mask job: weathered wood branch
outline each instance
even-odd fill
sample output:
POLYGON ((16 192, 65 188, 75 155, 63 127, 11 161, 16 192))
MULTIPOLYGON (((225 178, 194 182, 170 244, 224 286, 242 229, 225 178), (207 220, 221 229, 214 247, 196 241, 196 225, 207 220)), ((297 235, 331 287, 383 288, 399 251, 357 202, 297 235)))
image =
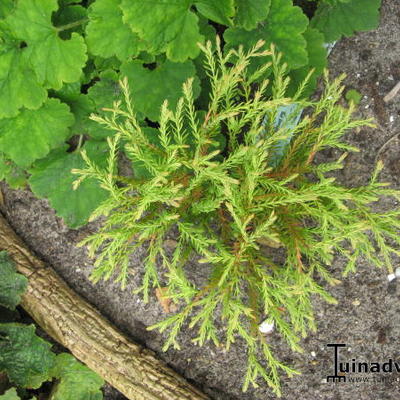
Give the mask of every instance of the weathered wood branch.
POLYGON ((129 340, 114 327, 93 307, 68 287, 52 268, 44 263, 34 256, 15 233, 4 218, 0 214, 0 250, 7 250, 17 265, 18 271, 29 279, 28 289, 23 297, 21 305, 46 332, 54 339, 70 350, 73 355, 86 364, 127 397, 132 400, 205 400, 209 398, 192 386, 163 362, 155 357, 153 352, 129 340))

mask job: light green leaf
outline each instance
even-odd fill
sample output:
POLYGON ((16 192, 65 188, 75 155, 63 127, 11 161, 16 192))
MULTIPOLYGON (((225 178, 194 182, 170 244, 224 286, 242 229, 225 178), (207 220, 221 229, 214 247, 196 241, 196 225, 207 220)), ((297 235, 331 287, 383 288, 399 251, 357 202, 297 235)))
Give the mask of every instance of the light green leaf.
MULTIPOLYGON (((87 223, 91 214, 100 203, 107 198, 107 193, 103 189, 99 187, 98 183, 90 179, 85 180, 76 190, 72 190, 72 183, 76 180, 76 176, 71 173, 71 169, 82 169, 85 164, 79 152, 67 153, 65 148, 51 152, 46 158, 35 163, 34 167, 30 169, 31 176, 29 180, 31 188, 35 195, 48 198, 51 205, 56 211, 57 215, 63 218, 67 225, 73 228, 77 228, 87 223)), ((83 147, 87 152, 92 161, 100 166, 104 166, 107 161, 107 155, 108 147, 105 142, 96 142, 88 141, 83 147)))
POLYGON ((52 16, 52 20, 55 26, 59 27, 63 26, 66 27, 65 29, 59 31, 59 36, 63 39, 70 39, 72 32, 76 32, 83 35, 85 31, 85 27, 88 21, 87 13, 87 9, 80 5, 63 5, 65 6, 60 6, 59 10, 52 16), (77 21, 81 21, 81 24, 77 24, 77 21), (71 28, 66 28, 67 24, 71 28))
POLYGON ((0 251, 0 305, 9 309, 14 310, 16 306, 20 303, 21 296, 26 289, 28 282, 27 278, 17 272, 15 264, 6 251, 0 251))
POLYGON ((232 25, 232 20, 231 20, 235 13, 234 0, 217 0, 219 1, 211 0, 199 0, 195 1, 195 5, 198 11, 207 18, 221 24, 229 26, 232 25))
POLYGON ((35 111, 24 109, 15 117, 0 120, 0 151, 4 153, 20 167, 27 167, 32 164, 35 160, 46 156, 50 150, 62 144, 69 137, 69 128, 74 122, 74 118, 67 105, 62 103, 57 99, 48 99, 41 108, 35 111))
POLYGON ((24 106, 30 109, 38 109, 43 103, 47 96, 47 92, 39 83, 36 75, 29 63, 29 58, 26 48, 20 49, 13 43, 4 43, 0 45, 0 118, 9 117, 13 117, 17 115, 20 108, 24 106))
MULTIPOLYGON (((196 75, 196 71, 192 62, 188 61, 184 63, 174 63, 168 60, 164 63, 151 70, 143 67, 142 63, 138 60, 134 60, 123 64, 121 67, 121 77, 127 76, 132 93, 132 97, 136 110, 140 111, 152 121, 157 121, 159 117, 161 105, 167 99, 171 108, 174 109, 178 100, 182 95, 182 85, 187 79, 196 75)), ((194 92, 196 98, 199 93, 199 84, 198 79, 195 79, 194 86, 194 92)))
POLYGON ((14 7, 14 0, 2 0, 0 3, 0 18, 4 18, 5 17, 11 12, 14 7))
POLYGON ((54 27, 52 24, 52 13, 58 9, 57 0, 26 0, 19 1, 14 11, 6 18, 6 23, 17 39, 27 43, 27 52, 29 53, 30 61, 38 77, 40 83, 49 88, 60 89, 64 82, 73 82, 79 80, 82 73, 82 69, 86 62, 86 48, 83 37, 74 32, 69 40, 62 40, 58 35, 58 31, 63 30, 54 27))
POLYGON ((351 0, 347 2, 339 2, 336 4, 329 4, 320 2, 314 16, 311 21, 311 26, 321 31, 324 35, 327 42, 332 42, 339 39, 343 36, 351 36, 356 32, 361 31, 365 31, 377 28, 379 21, 379 9, 381 5, 381 0, 351 0))
POLYGON ((66 353, 62 353, 56 356, 56 364, 53 370, 54 376, 60 380, 52 394, 49 400, 100 400, 104 398, 100 389, 104 382, 104 380, 94 372, 78 361, 71 355, 66 353))
POLYGON ((70 127, 71 135, 89 134, 89 127, 93 121, 89 119, 90 114, 96 111, 94 103, 87 94, 81 94, 81 84, 77 82, 75 83, 65 84, 59 91, 55 91, 54 95, 69 106, 75 118, 75 123, 70 127))
MULTIPOLYGON (((308 19, 299 7, 293 5, 291 0, 271 0, 271 6, 267 20, 258 26, 256 30, 248 31, 242 28, 228 28, 223 35, 230 47, 237 47, 242 44, 246 48, 252 47, 257 41, 261 39, 265 41, 267 46, 274 42, 278 51, 283 53, 283 60, 287 62, 289 68, 294 69, 299 68, 307 64, 308 60, 306 46, 306 41, 302 35, 306 29, 308 24, 308 19)), ((257 60, 254 64, 258 62, 265 62, 265 60, 257 60)))
POLYGON ((86 29, 88 48, 92 54, 104 57, 109 57, 116 55, 119 59, 123 61, 130 56, 136 56, 143 47, 143 41, 138 38, 137 34, 133 33, 129 26, 122 21, 122 12, 119 6, 121 0, 98 0, 90 6, 89 16, 90 21, 86 29))
POLYGON ((351 89, 347 91, 345 95, 346 100, 350 103, 351 102, 357 105, 359 104, 362 98, 362 94, 356 90, 355 89, 351 89))
MULTIPOLYGON (((113 102, 122 99, 122 95, 118 80, 118 74, 111 70, 108 70, 101 74, 101 79, 90 88, 87 95, 94 106, 93 112, 97 114, 101 114, 103 108, 110 108, 113 106, 113 102)), ((91 137, 97 140, 101 140, 113 134, 113 131, 91 120, 87 119, 85 125, 91 137)))
POLYGON ((294 94, 299 85, 306 77, 312 68, 314 68, 314 72, 309 81, 308 85, 303 93, 302 97, 306 97, 312 93, 316 89, 317 80, 327 65, 327 51, 324 45, 324 35, 315 29, 308 27, 303 35, 307 42, 308 61, 309 61, 307 66, 291 71, 290 76, 291 80, 290 85, 289 95, 294 94))
POLYGON ((199 31, 198 24, 198 18, 190 9, 192 4, 192 0, 122 0, 121 5, 124 16, 124 21, 130 25, 133 31, 138 33, 140 37, 148 43, 149 47, 147 50, 154 53, 166 52, 167 56, 171 61, 182 62, 190 58, 195 58, 199 53, 198 42, 202 42, 203 38, 199 31))
POLYGON ((271 4, 271 0, 236 0, 237 12, 235 18, 235 25, 243 28, 247 30, 251 30, 257 27, 258 23, 266 19, 268 15, 270 8, 271 4))
POLYGON ((22 188, 22 187, 26 186, 27 180, 26 174, 24 170, 16 165, 16 164, 9 159, 7 157, 4 153, 0 152, 0 180, 5 180, 10 187, 16 189, 22 188))
POLYGON ((50 350, 51 344, 42 339, 35 334, 35 326, 16 323, 2 323, 0 326, 0 371, 5 371, 9 377, 10 381, 21 387, 35 389, 40 387, 44 381, 52 380, 51 370, 54 366, 55 356, 50 350))
POLYGON ((0 395, 0 400, 20 400, 20 397, 19 397, 15 388, 12 388, 8 390, 2 395, 0 395))

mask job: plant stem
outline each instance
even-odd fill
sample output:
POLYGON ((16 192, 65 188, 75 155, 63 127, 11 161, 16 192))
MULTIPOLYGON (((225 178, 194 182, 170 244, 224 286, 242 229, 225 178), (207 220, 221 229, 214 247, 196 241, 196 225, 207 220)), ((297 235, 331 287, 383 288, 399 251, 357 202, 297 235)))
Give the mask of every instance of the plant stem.
POLYGON ((74 22, 68 24, 62 25, 64 26, 55 27, 55 30, 58 32, 66 31, 67 30, 83 25, 90 20, 87 18, 83 18, 85 19, 78 20, 74 22))

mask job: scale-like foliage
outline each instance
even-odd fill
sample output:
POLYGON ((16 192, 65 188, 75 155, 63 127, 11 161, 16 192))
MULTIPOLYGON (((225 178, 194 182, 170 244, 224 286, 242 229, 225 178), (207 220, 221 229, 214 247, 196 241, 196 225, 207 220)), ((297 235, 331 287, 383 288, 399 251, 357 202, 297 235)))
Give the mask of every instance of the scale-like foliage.
MULTIPOLYGON (((72 143, 105 140, 111 132, 88 119, 89 115, 111 105, 121 95, 117 82, 127 75, 131 83, 133 102, 139 112, 136 116, 144 128, 158 121, 161 103, 167 97, 174 106, 180 92, 176 90, 189 76, 195 76, 195 97, 199 94, 196 105, 204 109, 210 88, 199 67, 202 61, 197 43, 212 39, 217 32, 225 32, 226 45, 224 51, 241 44, 250 49, 259 38, 275 45, 278 51, 283 52, 292 76, 292 89, 296 90, 299 82, 307 75, 310 68, 316 68, 304 97, 313 91, 316 81, 326 63, 326 52, 323 47, 323 33, 326 41, 376 26, 380 0, 372 0, 364 7, 361 0, 320 0, 314 17, 307 17, 304 10, 289 0, 96 0, 82 2, 70 0, 1 0, 0 6, 0 178, 13 187, 22 187, 29 182, 29 171, 40 158, 45 163, 54 160, 54 153, 64 159, 64 151, 52 152, 54 148, 61 149, 72 136, 72 143), (65 116, 68 112, 66 104, 76 121, 67 124, 65 116), (34 122, 33 135, 26 124, 27 117, 34 122), (55 112, 55 98, 63 102, 56 107, 65 115, 55 112), (60 123, 54 123, 54 114, 60 115, 60 123), (15 131, 9 127, 18 126, 15 131)), ((69 215, 71 207, 64 202, 54 203, 58 215, 69 215)), ((60 187, 60 192, 70 191, 69 179, 49 184, 60 187)), ((80 215, 66 220, 75 227, 86 222, 80 215)), ((85 203, 85 190, 75 193, 85 203)), ((49 173, 47 181, 55 178, 48 168, 43 174, 49 173)))
POLYGON ((183 96, 172 110, 166 100, 162 107, 158 132, 146 133, 136 118, 126 79, 120 83, 126 101, 115 103, 106 116, 93 115, 92 119, 114 131, 114 136, 108 138, 110 153, 107 168, 97 168, 87 153, 82 152, 88 167, 74 171, 79 177, 76 182, 77 187, 87 179, 96 179, 111 195, 91 216, 105 216, 105 221, 99 232, 85 239, 82 244, 88 246, 90 255, 97 257, 92 277, 94 281, 113 277, 125 285, 129 275, 129 254, 142 244, 149 250, 144 262, 143 292, 147 300, 150 287, 157 287, 180 307, 177 313, 151 328, 169 332, 165 347, 178 346, 178 334, 187 319, 198 335, 195 339, 200 345, 209 340, 229 346, 239 337, 247 344, 248 368, 244 381, 244 389, 261 377, 279 394, 279 375, 281 370, 291 375, 297 372, 274 357, 272 345, 259 330, 260 321, 267 319, 274 324, 293 350, 300 350, 299 339, 315 328, 311 297, 316 294, 331 302, 336 302, 317 280, 318 275, 332 285, 336 282, 328 270, 337 252, 349 260, 344 273, 352 271, 359 256, 364 256, 379 266, 384 264, 391 270, 391 254, 399 255, 400 209, 375 213, 371 204, 383 196, 400 197, 400 192, 388 188, 378 181, 379 163, 368 185, 355 188, 343 186, 336 182, 331 173, 343 167, 344 153, 337 161, 314 163, 315 155, 323 149, 335 148, 346 152, 356 150, 343 141, 343 135, 353 128, 372 124, 369 120, 352 120, 353 104, 347 109, 338 104, 342 92, 341 77, 330 82, 326 73, 324 93, 318 101, 303 101, 300 92, 289 98, 285 95, 288 85, 286 68, 273 48, 269 51, 262 51, 263 42, 259 42, 246 53, 242 47, 223 55, 218 44, 215 51, 210 42, 202 48, 212 91, 207 113, 198 113, 195 107, 191 78, 183 86, 183 96), (203 284, 192 282, 185 274, 186 261, 193 255, 201 256, 199 262, 213 267, 209 277, 203 284), (126 177, 117 175, 117 157, 122 148, 134 166, 141 164, 140 176, 126 177), (284 105, 308 110, 298 124, 277 121, 284 105), (255 75, 248 68, 254 58, 272 60, 272 65, 265 64, 255 75), (226 134, 228 151, 224 156, 215 143, 222 131, 226 134), (173 251, 165 251, 164 241, 174 231, 177 243, 173 251), (273 84, 265 80, 254 84, 270 68, 273 84), (216 318, 222 318, 226 334, 218 332, 215 323, 216 318))

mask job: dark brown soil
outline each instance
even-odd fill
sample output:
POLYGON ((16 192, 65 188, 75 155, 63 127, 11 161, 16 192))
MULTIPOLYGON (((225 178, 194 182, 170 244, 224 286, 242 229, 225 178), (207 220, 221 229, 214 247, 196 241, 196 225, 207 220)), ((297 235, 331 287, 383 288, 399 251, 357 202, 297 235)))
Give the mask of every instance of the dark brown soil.
MULTIPOLYGON (((241 382, 245 371, 246 359, 245 349, 240 342, 228 352, 210 345, 200 348, 191 344, 192 332, 184 329, 181 339, 182 351, 161 352, 163 336, 155 332, 147 332, 145 327, 165 317, 154 295, 147 305, 137 296, 131 294, 131 289, 137 285, 141 276, 140 253, 132 257, 132 280, 126 291, 121 291, 119 286, 110 282, 93 285, 88 279, 92 265, 84 250, 74 245, 96 225, 91 225, 80 230, 70 230, 56 217, 46 201, 36 199, 29 191, 11 190, 3 185, 4 204, 2 209, 12 226, 26 242, 41 258, 50 263, 71 286, 93 304, 124 332, 155 351, 176 370, 217 400, 267 400, 276 398, 264 384, 245 393, 241 393, 241 382)), ((330 290, 340 303, 334 307, 314 298, 318 331, 302 341, 304 354, 292 353, 275 333, 270 338, 280 358, 300 370, 303 374, 291 379, 282 377, 284 399, 380 400, 400 398, 400 384, 397 373, 377 375, 386 377, 386 381, 379 382, 372 379, 367 383, 326 383, 326 377, 333 370, 332 350, 325 346, 329 343, 345 343, 348 347, 342 351, 343 357, 369 362, 384 361, 391 358, 400 362, 400 282, 387 280, 387 271, 374 268, 365 261, 359 261, 358 272, 342 280, 341 284, 330 290)), ((386 0, 383 5, 381 27, 374 32, 360 34, 353 38, 343 40, 335 46, 330 58, 330 68, 333 74, 347 73, 346 85, 364 94, 358 113, 375 118, 379 126, 375 129, 366 129, 348 134, 348 141, 358 146, 361 151, 347 157, 346 168, 338 178, 350 185, 358 185, 366 182, 378 154, 385 163, 383 177, 398 188, 400 184, 400 139, 394 136, 400 133, 400 95, 387 105, 382 99, 400 79, 400 1, 386 0), (385 142, 391 137, 395 138, 384 147, 385 142)), ((338 258, 333 265, 334 274, 340 279, 344 260, 338 258)), ((118 395, 108 390, 107 399, 119 399, 118 395)), ((202 273, 199 265, 191 265, 197 274, 202 273)), ((390 208, 395 204, 387 200, 382 207, 390 208)))

